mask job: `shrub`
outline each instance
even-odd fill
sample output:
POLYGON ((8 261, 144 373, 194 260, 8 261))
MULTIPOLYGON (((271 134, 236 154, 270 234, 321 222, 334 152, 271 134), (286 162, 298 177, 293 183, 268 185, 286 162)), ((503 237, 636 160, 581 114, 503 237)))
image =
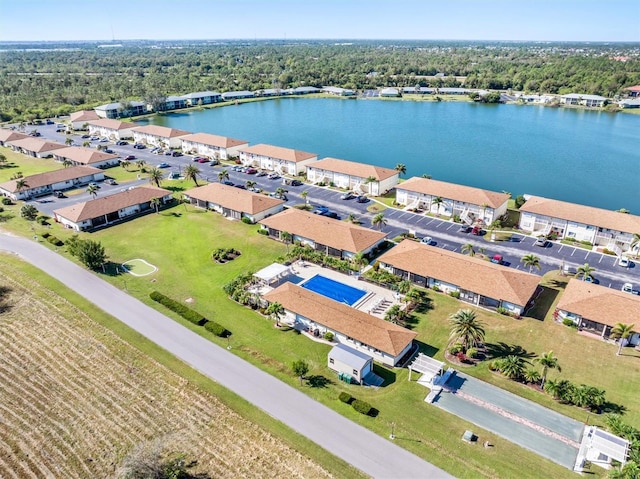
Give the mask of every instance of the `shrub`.
POLYGON ((518 195, 515 199, 515 205, 517 209, 521 208, 521 207, 526 201, 526 200, 523 195, 518 195))
POLYGON ((509 316, 510 314, 508 310, 506 308, 502 307, 498 307, 496 310, 496 312, 502 315, 506 315, 509 316))
POLYGON ((242 222, 246 224, 253 224, 253 221, 249 218, 245 216, 244 215, 241 219, 242 222))
POLYGON ((257 231, 257 233, 263 235, 267 236, 268 234, 268 230, 261 228, 260 227, 257 231))
POLYGON ((456 355, 461 351, 461 347, 459 344, 455 344, 449 348, 449 353, 452 355, 456 355))
POLYGON ((562 324, 569 327, 577 327, 575 323, 569 318, 565 318, 562 320, 562 324))
POLYGON ((346 404, 351 404, 354 399, 349 393, 345 392, 341 392, 338 397, 338 399, 342 402, 346 404))
POLYGON ((354 409, 355 410, 360 413, 364 415, 368 415, 371 413, 372 407, 369 403, 356 399, 355 398, 351 404, 354 409))
POLYGON ((436 292, 440 292, 441 290, 437 285, 433 285, 435 286, 432 286, 432 290, 436 292))
POLYGON ((477 348, 469 348, 466 353, 467 357, 474 359, 478 358, 479 354, 477 348))
POLYGON ((230 336, 230 332, 226 330, 223 326, 213 321, 208 321, 204 324, 204 328, 208 331, 211 332, 217 336, 220 337, 225 337, 230 336))
POLYGON ((41 234, 42 238, 46 239, 47 238, 51 236, 51 234, 47 232, 45 232, 41 234))
POLYGON ((47 241, 55 246, 61 246, 64 244, 61 240, 54 236, 49 236, 45 239, 47 239, 47 241))
POLYGON ((51 218, 45 215, 41 215, 36 218, 36 222, 41 225, 47 225, 49 224, 48 220, 51 218))
POLYGON ((334 337, 334 334, 332 332, 328 331, 324 333, 324 339, 328 341, 333 341, 334 337))
POLYGON ((32 205, 28 204, 26 204, 22 206, 21 211, 20 213, 23 218, 29 221, 33 221, 37 218, 38 214, 38 210, 32 205))
POLYGON ((12 205, 12 201, 11 199, 7 197, 3 197, 1 201, 2 203, 2 205, 9 206, 7 205, 12 205))
POLYGON ((460 292, 458 291, 450 291, 449 294, 452 297, 458 299, 460 298, 460 292))
POLYGON ((150 295, 151 299, 159 303, 178 314, 185 319, 197 325, 203 325, 208 321, 202 315, 182 304, 154 290, 150 295))
POLYGON ((4 212, 4 208, 0 207, 0 213, 4 212))

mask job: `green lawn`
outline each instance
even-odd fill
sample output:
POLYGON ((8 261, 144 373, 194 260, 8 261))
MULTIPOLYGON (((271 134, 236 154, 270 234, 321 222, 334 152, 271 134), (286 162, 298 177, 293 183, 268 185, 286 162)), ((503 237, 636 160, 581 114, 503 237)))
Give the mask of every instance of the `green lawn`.
POLYGON ((7 147, 0 147, 0 153, 6 156, 7 160, 3 167, 0 163, 0 183, 8 181, 18 172, 21 172, 23 176, 27 176, 63 168, 62 164, 52 159, 33 158, 16 152, 7 147))

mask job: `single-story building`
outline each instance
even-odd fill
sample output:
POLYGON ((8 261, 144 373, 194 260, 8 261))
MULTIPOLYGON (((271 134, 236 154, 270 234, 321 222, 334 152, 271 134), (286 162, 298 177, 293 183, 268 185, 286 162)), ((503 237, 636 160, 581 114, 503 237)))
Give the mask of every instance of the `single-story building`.
POLYGON ((321 89, 316 87, 310 86, 300 86, 302 87, 297 87, 293 89, 293 94, 297 95, 301 95, 319 93, 323 90, 321 89))
POLYGON ((239 157, 240 153, 239 150, 248 147, 248 141, 205 133, 195 133, 181 137, 182 147, 183 152, 212 158, 225 160, 231 157, 239 157))
POLYGON ((423 287, 436 288, 446 293, 458 293, 460 300, 479 306, 492 309, 503 308, 517 316, 524 314, 526 308, 537 289, 540 280, 538 276, 522 271, 489 262, 485 260, 437 248, 407 239, 388 251, 378 258, 381 268, 423 287))
POLYGON ((164 148, 181 148, 182 144, 182 137, 191 134, 190 132, 168 127, 153 125, 148 125, 144 126, 139 126, 133 129, 133 135, 135 143, 142 143, 164 148))
MULTIPOLYGON (((568 283, 556 307, 554 316, 557 321, 568 319, 574 322, 580 330, 587 331, 597 334, 604 339, 608 339, 612 329, 617 323, 630 324, 636 324, 640 318, 640 296, 609 288, 573 278, 568 283)), ((640 344, 640 334, 635 331, 628 339, 630 344, 635 345, 640 344)))
POLYGON ((635 85, 637 86, 633 86, 625 88, 624 90, 628 92, 629 97, 640 97, 640 85, 635 85))
POLYGON ((528 199, 520 209, 520 215, 519 228, 536 235, 550 235, 558 239, 570 238, 579 241, 586 241, 596 246, 603 246, 618 254, 629 249, 634 237, 634 233, 640 232, 640 216, 535 196, 524 196, 528 199))
POLYGON ((188 106, 186 98, 182 96, 167 96, 165 101, 164 110, 172 110, 185 108, 188 106))
POLYGON ((22 139, 31 138, 28 134, 23 133, 13 130, 4 128, 0 128, 0 146, 10 146, 5 144, 8 142, 22 139))
POLYGON ((115 119, 121 117, 127 117, 143 115, 149 112, 147 105, 143 102, 137 101, 130 101, 124 110, 121 103, 118 102, 102 105, 93 109, 100 118, 104 118, 115 119))
POLYGON ((132 216, 154 211, 154 207, 150 202, 155 198, 160 200, 161 205, 169 203, 173 200, 171 191, 151 186, 141 186, 132 189, 69 206, 54 210, 54 219, 69 228, 79 231, 84 231, 107 226, 132 216))
POLYGON ((398 97, 400 96, 400 92, 397 88, 389 87, 388 88, 384 88, 379 91, 379 96, 382 97, 398 97))
POLYGON ((63 148, 67 147, 63 144, 35 137, 29 137, 5 142, 12 150, 32 157, 43 158, 48 158, 52 156, 54 151, 63 148))
POLYGON ((601 107, 605 105, 607 98, 597 95, 581 94, 571 93, 573 94, 560 95, 560 103, 566 105, 579 105, 589 107, 601 107))
POLYGON ((507 212, 507 207, 510 196, 506 194, 478 188, 424 178, 413 177, 396 186, 396 203, 418 209, 424 208, 430 213, 452 217, 457 216, 468 225, 480 221, 487 225, 498 219, 507 212), (440 202, 435 198, 440 198, 440 202))
POLYGON ((360 226, 293 208, 289 208, 278 214, 260 221, 262 228, 267 230, 269 235, 274 238, 281 239, 281 232, 287 232, 292 235, 292 241, 308 246, 325 254, 348 259, 359 253, 368 254, 381 245, 387 235, 382 232, 376 231, 360 226))
POLYGON ((635 98, 630 98, 619 101, 618 104, 621 108, 626 109, 640 108, 640 97, 633 97, 635 98))
POLYGON ((322 88, 322 92, 338 96, 353 96, 355 95, 355 91, 351 89, 347 89, 339 87, 329 86, 325 86, 322 88))
POLYGON ((472 90, 464 88, 452 87, 441 87, 437 89, 437 93, 444 95, 468 95, 472 90))
POLYGON ((104 172, 98 168, 87 166, 76 166, 28 176, 21 179, 25 181, 27 186, 23 188, 17 188, 17 182, 20 180, 13 180, 0 184, 0 194, 10 198, 14 201, 28 199, 39 196, 48 195, 55 191, 62 191, 84 185, 94 181, 100 181, 104 179, 104 172))
POLYGON ((100 118, 94 110, 82 110, 70 114, 69 122, 73 130, 86 130, 89 121, 99 120, 100 118))
POLYGON ((317 161, 317 154, 293 149, 264 144, 259 144, 249 147, 240 149, 240 159, 245 166, 253 166, 283 174, 296 175, 305 171, 307 166, 311 163, 317 161))
POLYGON ((255 93, 250 91, 231 91, 220 94, 223 101, 232 101, 247 98, 251 98, 255 97, 255 93))
POLYGON ((182 97, 186 100, 188 106, 193 106, 206 105, 216 103, 222 101, 222 97, 220 93, 216 92, 208 91, 203 92, 195 92, 183 95, 182 97))
POLYGON ((254 223, 283 210, 285 202, 283 200, 256 193, 220 183, 209 183, 209 184, 188 190, 184 194, 185 199, 197 207, 214 210, 228 218, 241 219, 245 217, 254 223))
POLYGON ((586 426, 583 432, 583 436, 574 468, 574 472, 583 473, 587 462, 601 467, 607 469, 611 469, 613 461, 617 461, 622 469, 627 461, 630 448, 630 441, 594 426, 586 426))
POLYGON ((343 344, 339 343, 332 348, 328 355, 328 368, 333 371, 339 374, 345 374, 349 376, 352 382, 354 381, 359 384, 363 384, 364 378, 373 371, 373 358, 369 355, 343 344))
POLYGON ((106 118, 88 122, 89 134, 106 138, 115 141, 133 138, 133 129, 137 127, 137 124, 130 122, 125 122, 118 120, 106 118))
POLYGON ((526 94, 520 94, 516 96, 519 101, 524 103, 543 104, 547 104, 554 100, 554 96, 548 95, 526 94))
POLYGON ((255 92, 255 96, 260 97, 277 97, 282 95, 283 94, 281 89, 277 88, 270 88, 268 89, 264 89, 258 90, 255 92))
POLYGON ((331 183, 340 188, 351 189, 358 193, 366 193, 377 196, 389 191, 398 184, 399 174, 397 170, 334 158, 325 158, 311 164, 307 168, 307 179, 313 183, 331 183))
POLYGON ((314 333, 316 329, 320 335, 329 332, 333 333, 335 340, 367 355, 388 366, 394 366, 411 350, 416 333, 395 324, 383 320, 289 282, 265 294, 262 298, 270 303, 277 302, 283 306, 286 315, 285 322, 296 324, 314 333))
POLYGON ((106 168, 119 165, 120 160, 118 155, 85 147, 70 146, 59 149, 53 151, 53 155, 56 161, 62 162, 66 160, 70 161, 74 165, 83 165, 92 166, 98 168, 106 168))
POLYGON ((425 87, 416 86, 414 87, 403 87, 402 92, 404 94, 415 94, 422 95, 429 94, 433 94, 437 93, 435 88, 425 87))

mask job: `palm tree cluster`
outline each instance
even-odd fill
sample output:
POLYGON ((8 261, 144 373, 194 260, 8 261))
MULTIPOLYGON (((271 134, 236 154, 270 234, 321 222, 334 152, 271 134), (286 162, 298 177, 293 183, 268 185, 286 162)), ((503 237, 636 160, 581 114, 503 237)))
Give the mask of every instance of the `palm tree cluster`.
POLYGON ((634 427, 623 422, 621 416, 617 414, 606 414, 604 420, 605 426, 611 433, 630 441, 630 446, 628 460, 623 467, 619 467, 609 471, 609 479, 636 479, 640 478, 640 431, 634 427))
POLYGON ((593 411, 599 410, 606 402, 605 391, 599 388, 582 384, 578 386, 565 379, 561 380, 547 380, 544 390, 558 400, 564 403, 579 406, 577 407, 587 408, 593 411))

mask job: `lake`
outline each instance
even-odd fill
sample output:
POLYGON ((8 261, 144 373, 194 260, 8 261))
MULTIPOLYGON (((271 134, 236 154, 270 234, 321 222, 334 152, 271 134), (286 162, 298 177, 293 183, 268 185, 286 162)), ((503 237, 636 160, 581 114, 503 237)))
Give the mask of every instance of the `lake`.
POLYGON ((328 156, 393 168, 399 162, 407 166, 407 177, 429 174, 435 179, 498 191, 506 190, 514 194, 531 194, 610 209, 626 208, 640 215, 640 115, 621 114, 526 105, 488 105, 463 102, 437 102, 290 98, 282 98, 190 112, 175 113, 157 116, 143 122, 173 127, 194 132, 205 132, 247 140, 252 144, 265 143, 317 153, 320 159, 328 156))

